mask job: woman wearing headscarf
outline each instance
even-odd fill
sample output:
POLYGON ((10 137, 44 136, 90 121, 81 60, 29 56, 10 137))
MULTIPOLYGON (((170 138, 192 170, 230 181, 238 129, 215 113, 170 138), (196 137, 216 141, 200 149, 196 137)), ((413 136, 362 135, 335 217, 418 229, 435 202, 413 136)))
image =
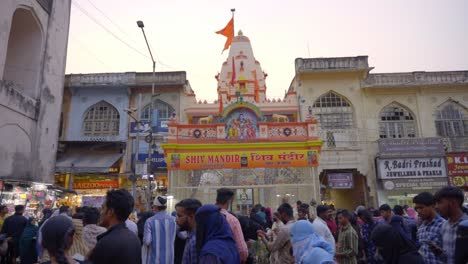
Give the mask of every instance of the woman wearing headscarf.
POLYGON ((415 243, 416 242, 411 239, 410 233, 406 230, 404 226, 403 217, 402 217, 398 215, 393 215, 390 221, 390 224, 394 229, 396 231, 405 239, 413 243, 415 243))
POLYGON ((313 225, 309 221, 305 220, 300 220, 293 225, 290 231, 291 239, 293 250, 294 256, 297 264, 313 264, 334 263, 333 259, 335 251, 333 247, 321 237, 317 235, 314 231, 313 225))
POLYGON ((389 264, 403 264, 407 263, 418 264, 424 264, 424 260, 419 254, 414 244, 409 240, 404 238, 401 233, 394 229, 391 225, 387 224, 378 224, 374 229, 371 234, 371 238, 373 242, 377 248, 380 258, 384 263, 389 264))
POLYGON ((21 264, 32 264, 37 262, 38 255, 37 252, 35 243, 37 236, 38 231, 38 227, 34 224, 35 220, 33 217, 30 217, 24 230, 20 238, 19 243, 20 254, 21 264))
POLYGON ((241 262, 239 253, 237 250, 230 227, 225 218, 220 212, 220 208, 214 205, 204 205, 198 209, 195 216, 196 222, 196 247, 199 254, 199 263, 216 264, 238 264, 241 262))
POLYGON ((418 221, 418 217, 416 212, 415 209, 411 208, 412 207, 408 207, 406 210, 406 212, 409 218, 410 218, 416 221, 416 222, 418 221))
POLYGON ((42 264, 68 264, 85 263, 81 261, 73 259, 69 249, 72 247, 74 240, 75 232, 75 228, 72 221, 68 217, 64 216, 57 216, 51 218, 46 222, 44 224, 41 231, 42 233, 42 243, 43 247, 48 253, 50 257, 50 261, 44 262, 42 264))

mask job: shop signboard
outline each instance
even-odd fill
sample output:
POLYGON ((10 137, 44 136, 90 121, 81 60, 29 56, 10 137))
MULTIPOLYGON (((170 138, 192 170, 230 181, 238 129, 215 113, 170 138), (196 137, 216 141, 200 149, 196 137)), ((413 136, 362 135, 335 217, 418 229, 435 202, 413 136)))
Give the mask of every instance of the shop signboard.
POLYGON ((447 155, 447 165, 448 173, 451 185, 454 185, 458 187, 468 187, 468 153, 451 153, 447 155))
POLYGON ((289 151, 281 150, 276 151, 250 151, 228 152, 214 152, 180 153, 171 153, 167 155, 167 164, 169 170, 195 170, 218 169, 262 168, 300 167, 318 167, 318 157, 317 150, 293 150, 289 151))
MULTIPOLYGON (((167 166, 166 159, 163 153, 154 153, 151 155, 152 159, 151 161, 153 166, 155 166, 159 168, 166 168, 167 166)), ((139 153, 138 157, 138 161, 144 163, 146 163, 148 158, 148 153, 139 153)), ((132 155, 132 163, 134 159, 134 155, 132 155)))
POLYGON ((378 178, 383 179, 396 179, 419 178, 434 178, 447 177, 445 158, 395 158, 393 159, 377 159, 378 178))
POLYGON ((378 139, 379 157, 383 158, 396 157, 402 158, 403 157, 441 157, 445 156, 445 149, 443 139, 435 137, 433 138, 416 138, 394 139, 378 139))
POLYGON ((113 188, 117 188, 120 186, 119 185, 118 181, 84 181, 82 182, 74 182, 73 184, 73 188, 76 189, 100 189, 113 188))
POLYGON ((382 184, 385 190, 391 191, 396 190, 394 191, 405 190, 419 190, 438 189, 442 188, 448 184, 447 178, 412 178, 408 179, 403 179, 383 180, 382 184))
POLYGON ((353 175, 350 171, 346 173, 327 173, 328 182, 328 186, 332 189, 352 189, 354 185, 353 179, 353 175))

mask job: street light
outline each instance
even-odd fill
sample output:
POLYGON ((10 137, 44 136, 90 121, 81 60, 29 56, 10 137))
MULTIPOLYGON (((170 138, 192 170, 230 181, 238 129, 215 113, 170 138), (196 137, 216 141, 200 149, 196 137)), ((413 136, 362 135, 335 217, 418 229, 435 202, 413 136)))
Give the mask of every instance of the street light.
MULTIPOLYGON (((144 25, 143 21, 137 21, 137 26, 141 29, 148 49, 152 62, 152 90, 150 107, 149 118, 151 124, 153 120, 153 119, 154 99, 153 101, 155 94, 155 69, 156 63, 153 57, 150 46, 147 39, 144 29, 144 25)), ((148 155, 147 172, 150 173, 152 158, 151 144, 153 140, 152 139, 152 129, 150 133, 151 137, 151 142, 148 142, 148 155)), ((148 185, 149 197, 151 197, 151 182, 148 178, 148 185)), ((149 199, 147 205, 147 210, 151 209, 150 208, 149 204, 151 199, 149 199)))

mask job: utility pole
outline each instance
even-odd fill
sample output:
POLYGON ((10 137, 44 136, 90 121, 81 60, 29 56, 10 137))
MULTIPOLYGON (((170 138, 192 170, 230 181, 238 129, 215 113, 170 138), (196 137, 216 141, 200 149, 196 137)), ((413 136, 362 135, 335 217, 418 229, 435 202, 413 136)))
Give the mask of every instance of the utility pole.
MULTIPOLYGON (((153 120, 154 99, 155 89, 155 71, 156 63, 153 57, 144 29, 144 25, 143 21, 137 21, 137 24, 139 28, 141 28, 148 50, 149 51, 152 62, 152 88, 150 108, 149 114, 150 124, 152 124, 153 120)), ((148 159, 147 164, 148 186, 148 193, 149 193, 148 197, 149 197, 147 205, 147 209, 149 212, 151 200, 151 182, 150 180, 152 159, 152 143, 153 145, 152 129, 152 125, 150 134, 149 132, 150 140, 145 141, 148 143, 148 159)), ((153 125, 157 126, 157 124, 153 125)))

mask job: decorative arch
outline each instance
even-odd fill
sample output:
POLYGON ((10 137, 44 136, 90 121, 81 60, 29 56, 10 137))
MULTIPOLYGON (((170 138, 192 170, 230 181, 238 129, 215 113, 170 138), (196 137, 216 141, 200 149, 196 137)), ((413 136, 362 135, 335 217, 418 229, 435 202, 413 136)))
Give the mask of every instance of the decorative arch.
MULTIPOLYGON (((158 116, 159 120, 165 121, 170 119, 172 114, 175 112, 175 109, 169 104, 159 99, 154 99, 153 104, 154 110, 158 110, 158 116)), ((142 120, 149 121, 151 115, 150 112, 151 108, 151 104, 147 104, 143 109, 140 115, 140 119, 142 120)))
POLYGON ((311 114, 315 115, 319 121, 320 127, 323 129, 348 129, 354 127, 354 112, 353 107, 350 101, 344 96, 339 94, 334 91, 328 91, 328 92, 318 97, 314 102, 310 110, 311 114))
POLYGON ((415 116, 413 112, 407 107, 397 102, 393 102, 386 106, 380 111, 379 116, 379 134, 380 138, 412 138, 417 136, 417 125, 415 116))
POLYGON ((7 123, 0 126, 0 175, 5 176, 21 179, 25 179, 31 172, 32 140, 28 132, 18 124, 14 123, 7 123))
POLYGON ((89 107, 84 114, 84 118, 82 128, 82 134, 85 136, 115 136, 119 135, 120 117, 118 110, 114 106, 109 103, 105 101, 101 101, 89 107))
POLYGON ((436 129, 437 135, 443 137, 447 137, 468 136, 468 109, 453 99, 450 99, 445 102, 437 107, 435 115, 435 119, 436 129))
POLYGON ((235 102, 237 103, 233 103, 228 106, 222 111, 221 116, 224 120, 230 113, 239 108, 246 108, 250 110, 257 116, 259 120, 262 120, 264 115, 260 108, 253 104, 248 102, 235 102))
POLYGON ((41 70, 41 60, 43 48, 43 31, 39 20, 34 12, 31 8, 22 6, 16 9, 12 17, 11 27, 8 42, 4 72, 3 73, 3 79, 10 81, 16 84, 18 89, 26 95, 33 98, 37 97, 39 84, 38 83, 41 70))

